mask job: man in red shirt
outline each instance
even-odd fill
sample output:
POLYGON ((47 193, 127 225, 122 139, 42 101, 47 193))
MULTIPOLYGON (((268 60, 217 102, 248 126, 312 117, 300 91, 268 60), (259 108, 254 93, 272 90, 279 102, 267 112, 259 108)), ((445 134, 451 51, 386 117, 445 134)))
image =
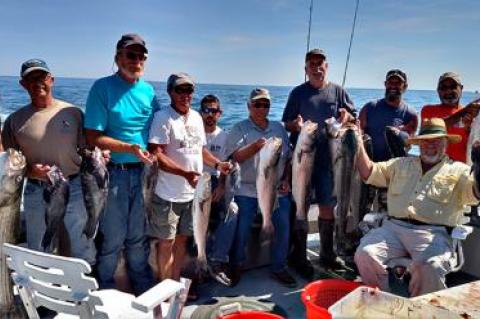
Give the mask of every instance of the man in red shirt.
POLYGON ((460 104, 460 100, 463 88, 459 74, 452 72, 446 72, 440 76, 438 83, 437 91, 442 104, 430 105, 424 106, 421 111, 421 120, 434 117, 443 118, 447 127, 448 134, 457 134, 462 136, 462 142, 455 144, 449 144, 446 153, 453 160, 466 162, 466 155, 468 138, 471 122, 478 112, 480 107, 480 103, 472 103, 463 108, 460 104))

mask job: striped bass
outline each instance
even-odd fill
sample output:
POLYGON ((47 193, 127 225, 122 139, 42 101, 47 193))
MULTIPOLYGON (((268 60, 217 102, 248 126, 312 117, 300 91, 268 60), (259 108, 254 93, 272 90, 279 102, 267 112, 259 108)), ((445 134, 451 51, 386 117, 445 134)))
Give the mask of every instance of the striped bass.
POLYGON ((194 238, 197 248, 197 259, 201 270, 207 271, 206 243, 210 214, 212 198, 211 185, 211 177, 209 173, 204 172, 200 177, 195 190, 195 194, 193 202, 193 222, 194 238))

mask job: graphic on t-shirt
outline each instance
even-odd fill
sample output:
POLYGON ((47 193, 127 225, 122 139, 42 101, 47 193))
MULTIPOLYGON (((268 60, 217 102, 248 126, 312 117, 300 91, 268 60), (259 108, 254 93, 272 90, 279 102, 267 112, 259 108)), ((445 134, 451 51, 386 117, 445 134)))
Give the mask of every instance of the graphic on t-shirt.
POLYGON ((202 143, 200 131, 199 133, 196 126, 185 126, 185 132, 184 136, 183 141, 180 141, 180 148, 184 148, 183 153, 188 154, 200 154, 200 151, 202 147, 202 143))
POLYGON ((399 118, 395 118, 394 120, 393 118, 393 126, 397 127, 402 125, 404 124, 403 119, 399 118))

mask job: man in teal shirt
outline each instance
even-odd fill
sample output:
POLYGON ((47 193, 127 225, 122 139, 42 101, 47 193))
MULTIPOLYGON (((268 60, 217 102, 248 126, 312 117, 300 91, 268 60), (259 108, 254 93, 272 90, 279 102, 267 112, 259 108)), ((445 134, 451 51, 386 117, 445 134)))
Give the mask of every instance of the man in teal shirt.
POLYGON ((141 79, 148 52, 143 39, 135 34, 126 34, 117 42, 115 60, 118 70, 115 74, 97 80, 91 89, 87 100, 85 122, 86 134, 88 143, 111 151, 111 162, 109 166, 110 182, 107 204, 104 212, 100 219, 97 262, 97 277, 100 287, 106 289, 115 287, 114 278, 120 251, 124 249, 128 271, 135 293, 139 294, 145 291, 153 285, 153 277, 148 261, 149 248, 145 233, 145 215, 142 194, 142 178, 143 164, 151 162, 149 153, 146 149, 150 124, 154 113, 159 106, 152 86, 141 79))

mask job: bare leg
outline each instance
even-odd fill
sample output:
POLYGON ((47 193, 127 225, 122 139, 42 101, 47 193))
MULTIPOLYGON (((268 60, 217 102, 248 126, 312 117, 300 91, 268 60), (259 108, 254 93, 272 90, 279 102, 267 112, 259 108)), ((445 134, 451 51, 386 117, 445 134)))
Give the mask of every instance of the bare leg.
POLYGON ((177 280, 181 279, 180 278, 181 271, 183 267, 186 253, 186 248, 188 237, 189 236, 181 235, 177 235, 175 239, 175 241, 173 249, 174 260, 173 261, 173 266, 172 279, 177 280))
POLYGON ((173 248, 176 241, 175 239, 158 239, 157 248, 157 256, 158 278, 158 282, 168 278, 172 278, 173 272, 174 259, 173 248))

